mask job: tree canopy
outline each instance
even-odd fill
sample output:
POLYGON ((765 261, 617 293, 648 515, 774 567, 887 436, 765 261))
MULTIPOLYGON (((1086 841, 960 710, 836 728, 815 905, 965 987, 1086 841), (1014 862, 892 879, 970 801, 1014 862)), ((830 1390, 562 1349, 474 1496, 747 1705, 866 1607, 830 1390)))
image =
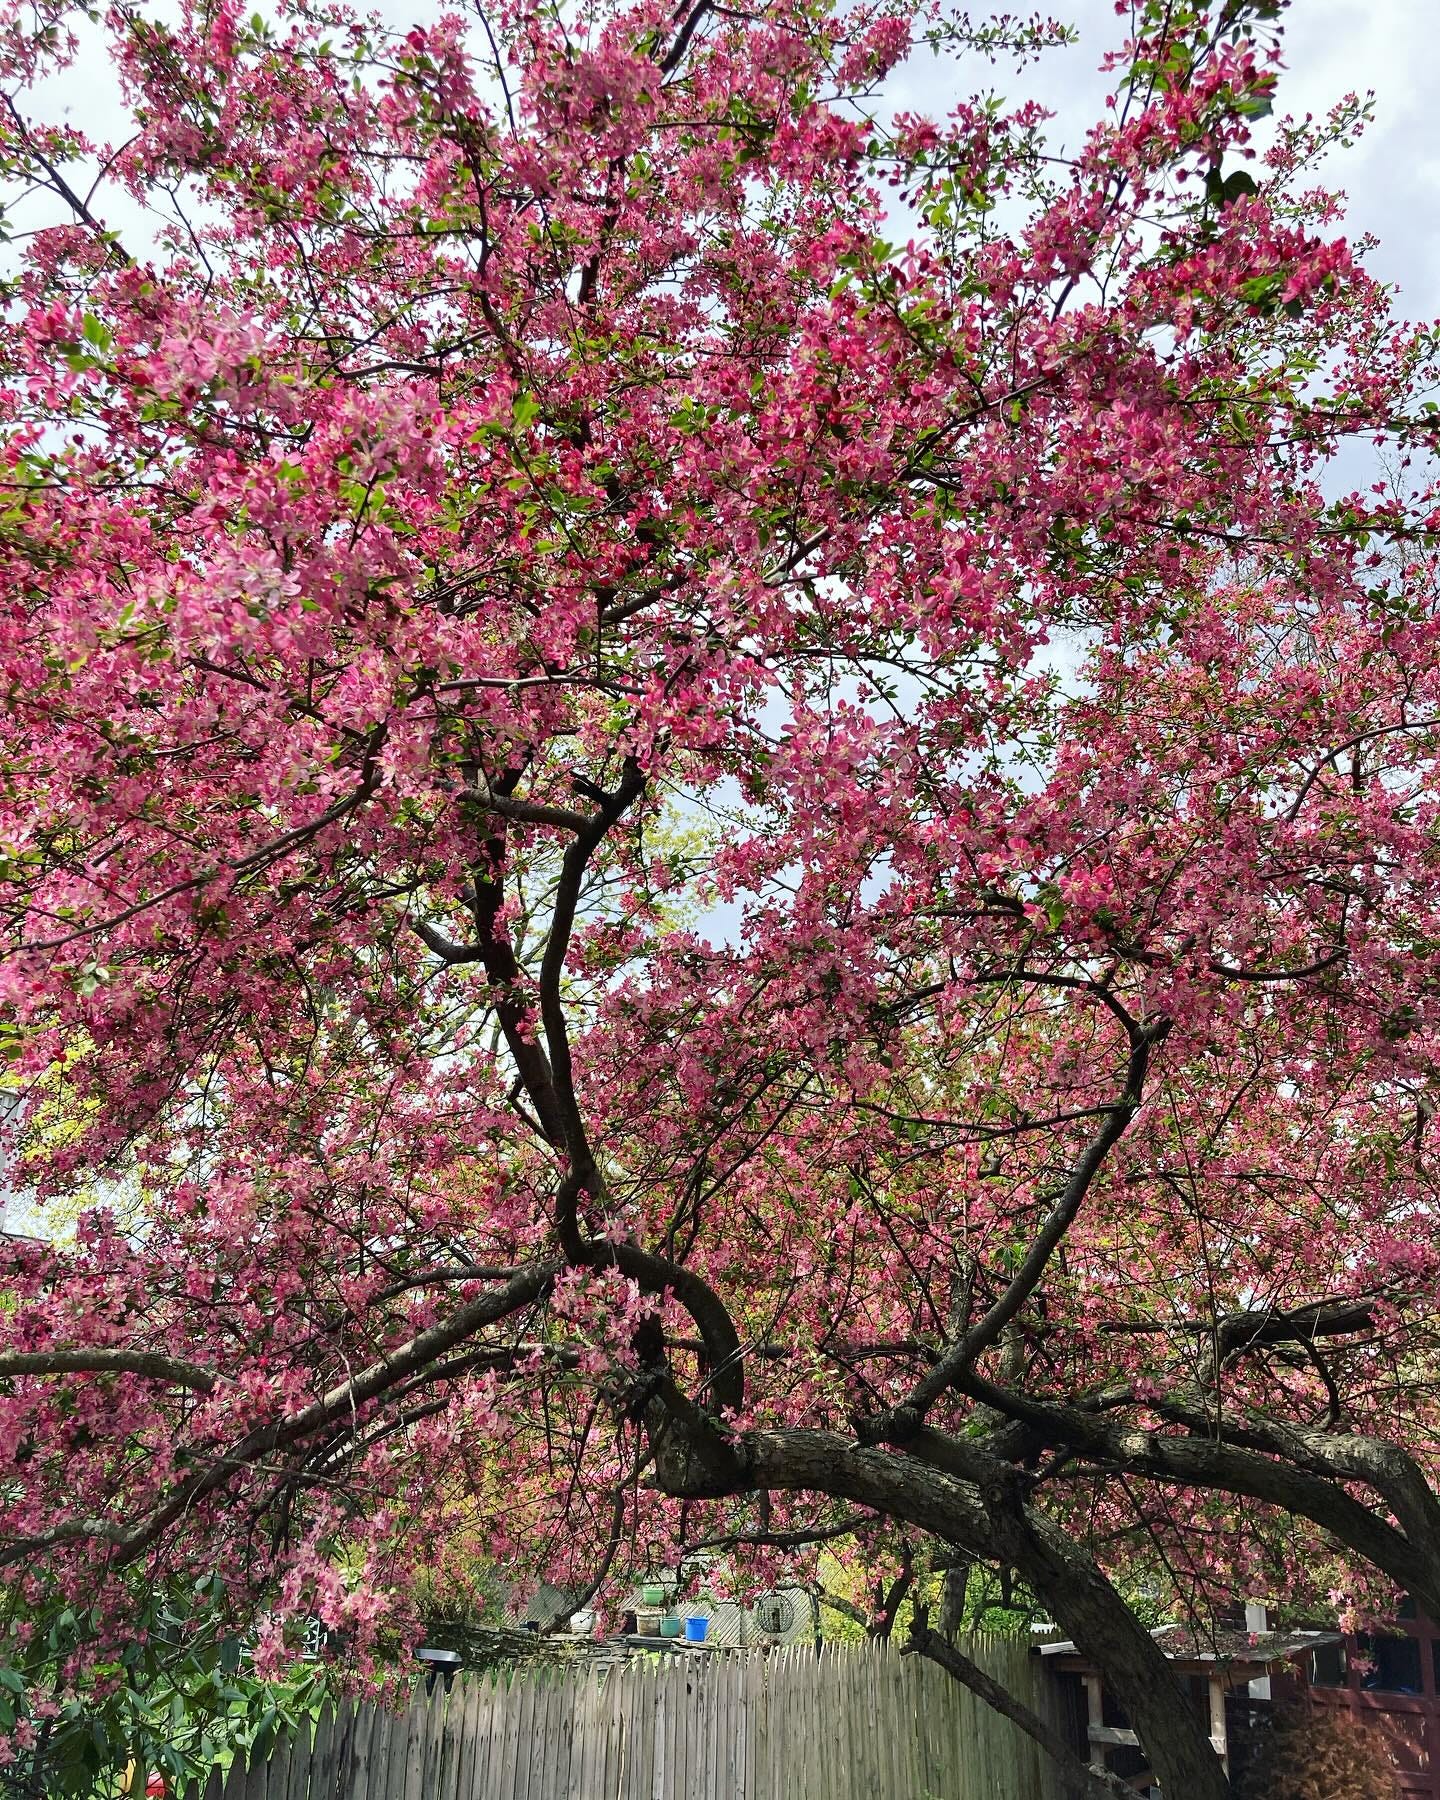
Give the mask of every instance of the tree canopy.
POLYGON ((1437 1617, 1435 1051, 1440 1032, 1434 336, 1394 317, 1313 165, 1360 117, 1276 122, 1277 0, 1141 0, 1117 23, 1110 104, 1078 147, 1052 146, 1022 73, 1063 31, 881 0, 482 5, 400 29, 322 2, 47 5, 3 8, 6 287, 0 325, 1 1028, 14 1079, 70 1124, 37 1135, 28 1171, 44 1193, 98 1192, 71 1242, 9 1241, 0 1278, 0 1552, 17 1617, 84 1605, 95 1629, 57 1678, 74 1686, 124 1633, 134 1585, 211 1580, 253 1621, 260 1669, 280 1664, 287 1620, 317 1615, 363 1659, 443 1545, 590 1590, 698 1543, 921 1543, 1011 1571, 1104 1666, 1170 1793, 1213 1800, 1227 1783, 1160 1654, 1108 1578, 1137 1558, 1181 1601, 1223 1588, 1357 1603, 1407 1588, 1437 1617), (108 71, 126 131, 106 144, 54 100, 77 56, 108 71), (909 56, 944 58, 955 104, 938 120, 891 110, 884 79, 909 56))

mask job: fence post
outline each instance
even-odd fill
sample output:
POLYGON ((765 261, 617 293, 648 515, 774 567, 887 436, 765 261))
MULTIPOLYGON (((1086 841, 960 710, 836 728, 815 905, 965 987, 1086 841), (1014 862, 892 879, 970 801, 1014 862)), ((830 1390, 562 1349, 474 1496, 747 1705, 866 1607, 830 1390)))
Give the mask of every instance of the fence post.
MULTIPOLYGON (((1049 1761, 1026 1736, 923 1658, 902 1658, 892 1647, 868 1642, 858 1646, 824 1644, 819 1652, 791 1647, 613 1665, 600 1677, 591 1666, 462 1678, 449 1696, 414 1694, 403 1714, 348 1699, 250 1765, 238 1756, 226 1775, 212 1770, 203 1800, 872 1800, 1056 1800, 1060 1787, 1049 1761)), ((1047 1719, 1061 1722, 1061 1702, 1025 1641, 986 1636, 969 1640, 968 1654, 1047 1719)))

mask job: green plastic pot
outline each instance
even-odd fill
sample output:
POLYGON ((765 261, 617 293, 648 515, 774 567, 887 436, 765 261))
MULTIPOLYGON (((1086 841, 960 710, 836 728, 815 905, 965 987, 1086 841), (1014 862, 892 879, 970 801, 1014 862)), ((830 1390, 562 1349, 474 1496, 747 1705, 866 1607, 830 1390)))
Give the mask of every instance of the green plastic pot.
POLYGON ((642 1603, 648 1606, 662 1606, 665 1599, 665 1590, 663 1585, 651 1583, 643 1586, 641 1592, 642 1603))

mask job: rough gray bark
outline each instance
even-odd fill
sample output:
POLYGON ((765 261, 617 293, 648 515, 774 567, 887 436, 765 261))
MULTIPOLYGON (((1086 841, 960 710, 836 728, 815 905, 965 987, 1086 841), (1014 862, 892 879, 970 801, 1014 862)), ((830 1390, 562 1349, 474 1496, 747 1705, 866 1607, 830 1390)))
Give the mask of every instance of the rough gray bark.
POLYGON ((678 1496, 719 1496, 763 1489, 819 1493, 845 1498, 915 1525, 945 1542, 1010 1563, 1047 1606, 1058 1623, 1099 1666, 1141 1738, 1163 1789, 1187 1800, 1229 1800, 1230 1783, 1168 1660, 1091 1559, 1059 1527, 1024 1503, 1012 1470, 978 1450, 956 1444, 954 1462, 971 1470, 969 1479, 902 1450, 860 1445, 836 1433, 803 1430, 756 1432, 730 1438, 713 1429, 701 1438, 661 1426, 657 1433, 657 1477, 663 1489, 678 1496))
POLYGON ((961 1629, 963 1624, 969 1573, 973 1564, 968 1557, 959 1556, 943 1570, 937 1627, 942 1636, 952 1636, 961 1629))

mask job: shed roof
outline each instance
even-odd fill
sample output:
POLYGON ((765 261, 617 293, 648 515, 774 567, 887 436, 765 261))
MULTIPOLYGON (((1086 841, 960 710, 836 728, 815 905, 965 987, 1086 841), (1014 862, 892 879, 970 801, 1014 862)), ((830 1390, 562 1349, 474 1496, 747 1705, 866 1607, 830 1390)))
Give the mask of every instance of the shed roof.
MULTIPOLYGON (((1202 1630, 1179 1624, 1159 1626, 1151 1634, 1171 1661, 1268 1667, 1292 1658, 1318 1646, 1342 1642, 1340 1633, 1314 1630, 1295 1630, 1253 1633, 1240 1628, 1215 1627, 1202 1630)), ((1037 1645, 1040 1656, 1086 1659, 1073 1640, 1064 1640, 1037 1645)))

